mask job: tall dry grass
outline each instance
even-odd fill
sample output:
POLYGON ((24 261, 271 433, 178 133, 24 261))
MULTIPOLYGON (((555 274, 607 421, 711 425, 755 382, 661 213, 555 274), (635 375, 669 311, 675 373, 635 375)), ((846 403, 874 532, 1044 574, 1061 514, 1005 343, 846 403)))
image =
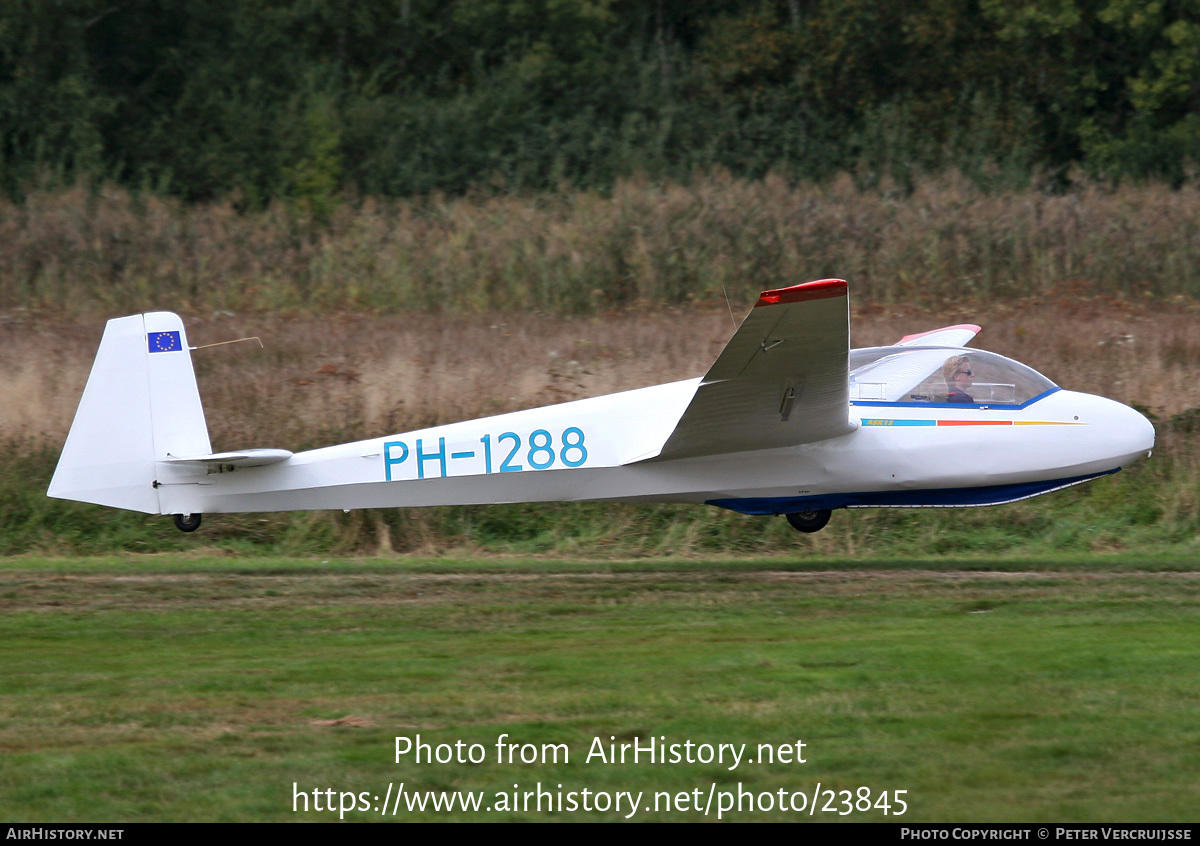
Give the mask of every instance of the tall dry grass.
MULTIPOLYGON (((727 310, 689 308, 575 318, 518 314, 469 315, 423 314, 278 318, 191 315, 186 322, 193 345, 258 334, 266 349, 250 344, 210 348, 193 354, 216 450, 265 445, 291 448, 402 431, 701 375, 733 332, 727 310)), ((971 320, 985 327, 973 345, 1007 354, 1041 370, 1064 387, 1108 396, 1146 408, 1163 420, 1200 406, 1200 309, 1158 309, 1065 304, 981 311, 960 305, 929 312, 914 309, 854 308, 851 339, 856 347, 892 343, 905 334, 971 320)), ((0 325, 0 439, 43 437, 60 444, 68 429, 103 328, 99 320, 71 321, 29 318, 0 325)))
MULTIPOLYGON (((1122 549, 1142 545, 1193 546, 1200 521, 1200 455, 1194 446, 1200 426, 1200 343, 1193 310, 1158 311, 1091 302, 1083 309, 1072 304, 977 311, 960 305, 932 311, 872 306, 856 308, 852 325, 855 345, 887 344, 910 332, 973 318, 985 327, 976 345, 1014 356, 1042 370, 1065 387, 1100 393, 1142 406, 1160 419, 1159 446, 1152 461, 1082 489, 1004 508, 952 513, 891 511, 843 514, 824 532, 800 539, 780 520, 751 518, 712 509, 669 506, 553 505, 393 510, 282 515, 227 515, 208 521, 202 537, 181 536, 165 520, 47 499, 44 492, 83 387, 102 327, 98 321, 24 317, 0 325, 0 554, 188 550, 200 543, 223 549, 299 554, 488 551, 615 556, 780 552, 837 556, 981 552, 1122 549)), ((190 341, 203 344, 257 333, 267 344, 215 347, 194 354, 215 449, 273 446, 296 450, 702 374, 733 330, 727 310, 689 308, 577 317, 433 314, 311 317, 188 315, 190 341)))
POLYGON ((1200 297, 1200 188, 1086 186, 1063 196, 1035 191, 988 193, 953 175, 920 180, 911 193, 857 189, 848 176, 818 185, 792 185, 775 176, 752 182, 715 173, 684 185, 622 180, 607 194, 573 191, 527 196, 432 197, 420 200, 343 202, 323 226, 297 217, 295 209, 280 205, 258 213, 240 214, 232 200, 195 206, 109 187, 31 194, 22 205, 0 202, 0 311, 89 316, 164 308, 197 313, 217 310, 318 314, 334 311, 400 312, 411 309, 465 313, 523 310, 585 315, 638 302, 679 304, 720 302, 725 289, 738 305, 750 302, 758 291, 827 276, 849 278, 859 304, 989 303, 1028 298, 1104 296, 1132 300, 1200 297))

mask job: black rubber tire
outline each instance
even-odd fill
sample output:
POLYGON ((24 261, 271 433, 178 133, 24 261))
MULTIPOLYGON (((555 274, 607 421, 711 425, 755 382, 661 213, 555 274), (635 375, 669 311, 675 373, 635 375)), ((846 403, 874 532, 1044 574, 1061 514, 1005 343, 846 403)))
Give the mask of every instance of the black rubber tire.
POLYGON ((174 514, 173 518, 176 528, 183 532, 193 532, 200 527, 202 520, 202 514, 188 514, 190 515, 174 514))
POLYGON ((796 530, 803 533, 814 533, 824 528, 829 522, 832 511, 827 509, 823 510, 789 513, 785 514, 790 525, 796 530))

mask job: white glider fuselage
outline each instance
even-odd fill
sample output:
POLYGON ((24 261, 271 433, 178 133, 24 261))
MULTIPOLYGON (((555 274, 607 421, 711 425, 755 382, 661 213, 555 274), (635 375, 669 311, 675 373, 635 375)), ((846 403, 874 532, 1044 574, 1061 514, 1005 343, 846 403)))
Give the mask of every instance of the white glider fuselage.
POLYGON ((1028 497, 1020 486, 1047 482, 1068 484, 1126 467, 1153 448, 1153 430, 1144 417, 1129 407, 1100 397, 1058 389, 1023 409, 928 409, 860 404, 850 406, 854 428, 849 434, 797 446, 668 460, 637 460, 648 444, 661 443, 696 391, 696 379, 297 453, 283 462, 259 467, 158 465, 160 513, 175 514, 396 507, 562 501, 645 501, 718 504, 748 513, 782 513, 819 500, 891 494, 881 505, 979 505, 1028 497), (920 503, 920 492, 958 491, 939 502, 920 503), (1013 488, 995 495, 978 488, 1013 488))
POLYGON ((841 507, 946 507, 996 504, 1025 498, 1113 472, 1150 452, 1155 432, 1143 415, 1115 401, 1060 389, 1038 372, 994 353, 964 347, 979 329, 967 324, 904 338, 893 347, 850 350, 846 282, 823 280, 765 293, 704 377, 292 454, 279 448, 212 453, 183 323, 174 313, 156 312, 110 320, 48 493, 52 496, 145 512, 179 517, 212 513, 570 501, 707 503, 749 514, 825 515, 841 507))

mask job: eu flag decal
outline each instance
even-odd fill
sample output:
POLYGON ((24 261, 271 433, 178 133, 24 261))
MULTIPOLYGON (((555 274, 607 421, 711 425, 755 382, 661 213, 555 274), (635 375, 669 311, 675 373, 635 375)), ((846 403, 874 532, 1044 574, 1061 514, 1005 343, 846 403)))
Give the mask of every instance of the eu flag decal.
POLYGON ((148 348, 150 353, 154 353, 178 351, 182 349, 181 339, 179 331, 165 331, 161 332, 154 332, 148 333, 148 348))

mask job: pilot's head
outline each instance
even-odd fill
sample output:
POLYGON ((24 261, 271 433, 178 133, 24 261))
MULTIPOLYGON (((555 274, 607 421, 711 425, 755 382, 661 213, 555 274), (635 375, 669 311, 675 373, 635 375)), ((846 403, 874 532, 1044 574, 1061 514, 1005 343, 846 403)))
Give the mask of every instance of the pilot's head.
POLYGON ((973 372, 969 357, 965 355, 959 355, 948 359, 943 367, 943 375, 947 385, 951 389, 964 390, 973 384, 973 372))

